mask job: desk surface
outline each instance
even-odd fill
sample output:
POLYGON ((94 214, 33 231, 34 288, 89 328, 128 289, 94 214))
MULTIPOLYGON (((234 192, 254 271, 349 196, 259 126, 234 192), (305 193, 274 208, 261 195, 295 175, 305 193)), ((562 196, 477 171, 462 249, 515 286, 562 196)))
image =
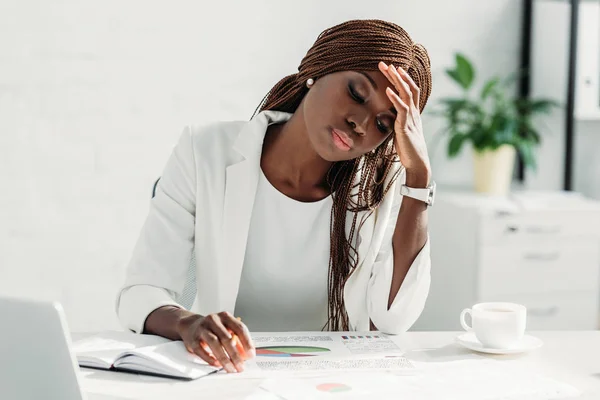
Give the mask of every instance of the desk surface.
MULTIPOLYGON (((82 386, 86 392, 110 395, 117 399, 186 399, 191 398, 214 399, 243 399, 257 389, 264 378, 242 374, 229 375, 225 374, 188 382, 123 373, 84 369, 82 371, 82 386)), ((528 354, 505 356, 485 356, 498 360, 508 360, 515 361, 524 366, 531 367, 549 377, 572 385, 585 394, 579 399, 600 399, 600 331, 542 331, 529 333, 545 341, 543 347, 528 354)), ((410 332, 393 338, 403 348, 407 350, 406 356, 411 360, 437 362, 468 359, 474 354, 453 342, 458 332, 410 332)), ((86 334, 73 334, 74 340, 87 336, 86 334)))

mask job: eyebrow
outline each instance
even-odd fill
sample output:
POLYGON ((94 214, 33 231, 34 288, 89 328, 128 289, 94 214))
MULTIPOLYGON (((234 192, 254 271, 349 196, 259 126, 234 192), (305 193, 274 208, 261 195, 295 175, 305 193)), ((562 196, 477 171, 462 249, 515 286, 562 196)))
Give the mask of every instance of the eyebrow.
POLYGON ((372 77, 370 75, 363 71, 357 71, 361 74, 367 78, 375 90, 379 89, 376 83, 372 77))
MULTIPOLYGON (((367 78, 371 84, 373 86, 374 90, 378 90, 378 85, 370 75, 364 71, 356 71, 358 72, 367 78)), ((393 105, 389 110, 395 117, 397 115, 397 111, 393 105)))

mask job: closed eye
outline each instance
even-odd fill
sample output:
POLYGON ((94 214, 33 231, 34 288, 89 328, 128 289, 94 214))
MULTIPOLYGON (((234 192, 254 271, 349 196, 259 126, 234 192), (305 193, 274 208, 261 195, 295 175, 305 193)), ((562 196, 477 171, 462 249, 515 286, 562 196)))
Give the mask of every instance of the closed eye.
POLYGON ((350 83, 348 86, 348 90, 350 95, 353 99, 355 101, 360 104, 364 104, 365 102, 364 97, 363 99, 360 95, 354 88, 350 83))
MULTIPOLYGON (((358 93, 351 83, 348 86, 348 91, 351 98, 359 104, 363 104, 365 103, 365 99, 358 93)), ((393 130, 389 127, 378 118, 376 120, 376 126, 378 130, 382 133, 386 135, 390 134, 393 130)))
POLYGON ((386 135, 387 135, 391 133, 391 129, 379 119, 376 120, 377 129, 382 133, 386 135))

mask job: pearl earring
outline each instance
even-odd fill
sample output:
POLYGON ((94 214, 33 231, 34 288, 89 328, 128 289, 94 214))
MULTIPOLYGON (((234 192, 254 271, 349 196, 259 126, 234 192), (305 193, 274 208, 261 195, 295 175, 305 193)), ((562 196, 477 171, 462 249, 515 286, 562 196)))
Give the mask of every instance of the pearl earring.
POLYGON ((307 78, 306 85, 309 89, 314 83, 314 80, 312 78, 309 78, 308 80, 307 78))

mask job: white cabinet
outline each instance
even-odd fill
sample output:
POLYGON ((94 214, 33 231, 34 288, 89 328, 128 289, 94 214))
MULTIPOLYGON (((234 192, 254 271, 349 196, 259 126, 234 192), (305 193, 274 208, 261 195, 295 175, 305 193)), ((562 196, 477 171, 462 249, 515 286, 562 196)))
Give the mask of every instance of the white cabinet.
POLYGON ((435 204, 429 211, 432 266, 432 285, 424 312, 412 330, 461 330, 458 317, 462 309, 483 301, 505 301, 523 303, 528 309, 528 330, 600 329, 600 203, 587 199, 576 193, 558 192, 520 192, 505 198, 491 197, 468 192, 445 192, 441 189, 435 204))

